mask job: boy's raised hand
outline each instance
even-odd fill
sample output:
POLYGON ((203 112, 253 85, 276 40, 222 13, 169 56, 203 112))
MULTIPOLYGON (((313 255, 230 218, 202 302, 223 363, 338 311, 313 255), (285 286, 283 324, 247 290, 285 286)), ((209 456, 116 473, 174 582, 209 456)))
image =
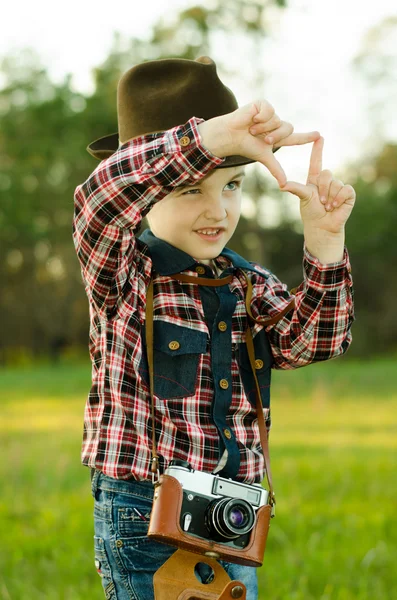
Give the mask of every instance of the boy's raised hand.
POLYGON ((341 181, 333 178, 331 170, 322 170, 322 158, 324 143, 324 138, 320 137, 313 145, 306 185, 291 181, 280 187, 281 191, 293 193, 301 199, 300 211, 305 230, 317 231, 325 233, 339 234, 343 232, 344 226, 354 207, 356 195, 354 188, 350 185, 346 185, 341 181))
POLYGON ((280 187, 287 183, 287 178, 282 167, 275 157, 273 151, 273 146, 278 147, 306 144, 316 140, 321 136, 318 131, 306 133, 293 133, 294 128, 290 123, 280 120, 272 105, 267 100, 259 100, 241 107, 230 113, 211 119, 200 124, 198 128, 202 138, 203 144, 217 156, 241 155, 262 163, 278 181, 280 187), (267 139, 270 133, 272 139, 267 139))

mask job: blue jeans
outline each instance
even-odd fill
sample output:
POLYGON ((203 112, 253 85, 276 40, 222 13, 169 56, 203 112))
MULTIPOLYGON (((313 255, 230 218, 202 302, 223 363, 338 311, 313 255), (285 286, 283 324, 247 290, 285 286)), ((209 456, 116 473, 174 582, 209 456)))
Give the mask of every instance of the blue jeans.
MULTIPOLYGON (((96 470, 92 480, 92 494, 94 498, 94 530, 95 566, 100 576, 107 600, 154 600, 153 581, 154 574, 171 555, 175 552, 175 548, 151 540, 147 535, 153 496, 153 484, 149 481, 118 480, 105 475, 96 470)), ((247 587, 247 600, 258 600, 256 568, 219 561, 232 580, 239 580, 247 587)), ((200 574, 203 582, 209 581, 211 569, 203 563, 200 574)))

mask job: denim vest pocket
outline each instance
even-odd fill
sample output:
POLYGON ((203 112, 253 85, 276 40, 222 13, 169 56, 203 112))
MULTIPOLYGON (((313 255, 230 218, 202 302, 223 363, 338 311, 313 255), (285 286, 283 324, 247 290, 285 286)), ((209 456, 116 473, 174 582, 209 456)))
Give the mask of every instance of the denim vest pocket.
MULTIPOLYGON (((255 359, 256 367, 255 372, 258 379, 262 401, 262 405, 265 409, 270 407, 271 367, 273 363, 273 358, 270 345, 265 330, 263 329, 257 333, 253 340, 255 352, 255 359)), ((252 406, 256 406, 256 388, 255 381, 250 362, 246 343, 240 343, 236 345, 236 356, 245 393, 252 406)))
MULTIPOLYGON (((154 383, 154 394, 162 399, 182 398, 194 395, 197 382, 199 364, 201 355, 207 351, 208 338, 207 333, 171 323, 155 320, 153 337, 154 383)), ((149 375, 146 349, 145 326, 142 326, 142 358, 139 373, 149 389, 149 375)))

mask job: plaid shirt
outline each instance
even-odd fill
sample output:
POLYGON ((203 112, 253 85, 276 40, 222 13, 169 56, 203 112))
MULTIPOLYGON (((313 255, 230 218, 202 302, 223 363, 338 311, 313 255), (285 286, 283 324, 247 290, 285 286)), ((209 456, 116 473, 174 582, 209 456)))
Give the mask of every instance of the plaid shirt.
MULTIPOLYGON (((255 409, 255 387, 245 343, 247 317, 244 299, 247 284, 241 270, 247 270, 253 285, 251 312, 259 321, 279 313, 292 299, 291 293, 267 268, 246 260, 226 247, 214 261, 222 276, 233 274, 233 280, 225 286, 213 287, 178 282, 169 276, 177 272, 206 277, 215 276, 210 268, 146 230, 139 238, 133 234, 153 204, 172 191, 176 185, 197 182, 222 161, 203 146, 197 127, 204 120, 193 117, 186 123, 166 131, 139 137, 122 144, 112 156, 102 161, 84 183, 76 187, 73 237, 89 302, 90 318, 89 350, 92 362, 92 384, 85 407, 82 463, 115 478, 150 478, 151 436, 150 396, 144 331, 147 288, 153 268, 154 282, 154 346, 156 430, 161 469, 165 468, 171 459, 186 460, 196 469, 212 473, 222 456, 228 458, 221 474, 248 483, 261 481, 265 473, 255 409)), ((296 306, 275 325, 264 327, 257 323, 252 327, 257 370, 267 424, 270 428, 270 369, 293 369, 342 355, 351 343, 350 327, 354 319, 352 281, 347 250, 342 261, 324 266, 304 248, 303 265, 304 280, 295 291, 296 306)))

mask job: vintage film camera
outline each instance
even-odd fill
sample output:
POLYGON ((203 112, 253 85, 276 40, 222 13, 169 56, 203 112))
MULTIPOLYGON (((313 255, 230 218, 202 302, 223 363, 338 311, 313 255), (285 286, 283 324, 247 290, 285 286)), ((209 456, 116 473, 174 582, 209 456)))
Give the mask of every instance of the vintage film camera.
POLYGON ((240 550, 248 544, 251 533, 256 523, 256 510, 268 502, 268 492, 258 484, 249 485, 237 482, 233 480, 195 470, 187 462, 172 460, 164 473, 177 479, 183 488, 183 500, 180 515, 180 527, 185 533, 195 537, 215 541, 240 550))

